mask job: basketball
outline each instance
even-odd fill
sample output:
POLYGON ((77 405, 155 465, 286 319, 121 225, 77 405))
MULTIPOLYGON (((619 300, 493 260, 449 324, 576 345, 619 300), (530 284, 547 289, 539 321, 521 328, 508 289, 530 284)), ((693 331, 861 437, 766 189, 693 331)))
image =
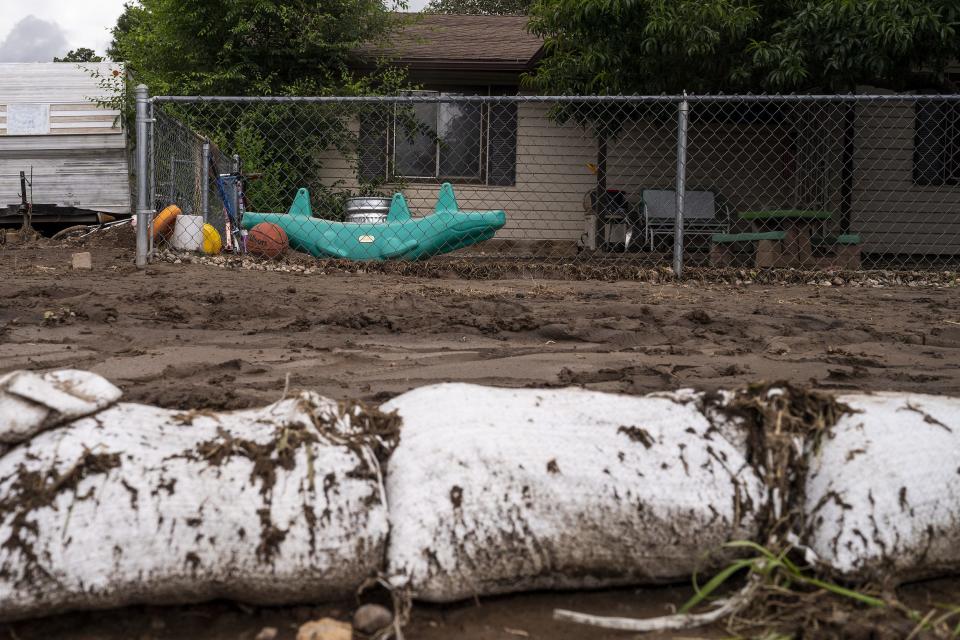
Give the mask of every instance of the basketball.
POLYGON ((288 238, 284 230, 278 225, 266 222, 262 222, 252 228, 247 237, 247 250, 250 254, 272 259, 281 256, 288 248, 288 238))

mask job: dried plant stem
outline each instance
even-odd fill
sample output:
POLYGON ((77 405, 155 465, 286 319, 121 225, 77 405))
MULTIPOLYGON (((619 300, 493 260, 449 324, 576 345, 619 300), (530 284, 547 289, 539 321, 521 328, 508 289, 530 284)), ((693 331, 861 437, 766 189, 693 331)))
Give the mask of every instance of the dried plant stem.
POLYGON ((752 576, 745 587, 728 599, 717 601, 718 607, 712 611, 696 614, 680 614, 644 619, 598 616, 559 609, 554 611, 554 619, 609 629, 638 632, 647 632, 689 629, 711 624, 736 613, 748 605, 762 582, 756 576, 752 576))

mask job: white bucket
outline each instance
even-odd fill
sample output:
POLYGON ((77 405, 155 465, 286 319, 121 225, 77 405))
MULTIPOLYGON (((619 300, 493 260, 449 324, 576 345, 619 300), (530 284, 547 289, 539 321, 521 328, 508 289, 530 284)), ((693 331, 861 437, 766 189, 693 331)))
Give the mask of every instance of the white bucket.
POLYGON ((202 216, 179 214, 176 219, 174 231, 172 235, 171 242, 174 248, 179 250, 196 251, 201 248, 203 239, 203 226, 204 222, 202 216))

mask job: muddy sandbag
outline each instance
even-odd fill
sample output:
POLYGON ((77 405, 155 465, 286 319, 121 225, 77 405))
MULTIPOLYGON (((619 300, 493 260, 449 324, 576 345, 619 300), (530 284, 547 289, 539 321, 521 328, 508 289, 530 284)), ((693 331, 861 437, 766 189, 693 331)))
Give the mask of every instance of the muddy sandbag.
POLYGON ((960 399, 914 394, 877 393, 870 395, 850 395, 837 398, 855 412, 844 415, 818 444, 808 442, 809 464, 805 493, 806 539, 821 561, 851 578, 906 580, 960 571, 960 399))
POLYGON ((40 374, 30 371, 18 370, 0 376, 0 447, 21 442, 44 430, 74 419, 94 413, 118 401, 122 394, 118 388, 99 375, 90 372, 77 370, 61 370, 40 374))
POLYGON ((392 581, 422 600, 445 602, 481 595, 545 588, 584 588, 688 579, 691 572, 719 566, 730 558, 722 543, 757 535, 755 516, 765 492, 740 451, 704 417, 696 394, 684 393, 631 397, 580 390, 513 390, 462 384, 441 384, 410 391, 383 405, 384 410, 397 411, 403 420, 402 440, 391 458, 387 478, 391 531, 387 559, 392 581))
POLYGON ((397 419, 359 406, 342 406, 310 392, 260 409, 225 413, 176 411, 125 403, 37 436, 0 457, 0 619, 10 619, 73 609, 116 607, 136 603, 183 603, 222 598, 265 604, 318 601, 349 596, 366 578, 380 570, 389 526, 379 465, 397 438, 397 419))

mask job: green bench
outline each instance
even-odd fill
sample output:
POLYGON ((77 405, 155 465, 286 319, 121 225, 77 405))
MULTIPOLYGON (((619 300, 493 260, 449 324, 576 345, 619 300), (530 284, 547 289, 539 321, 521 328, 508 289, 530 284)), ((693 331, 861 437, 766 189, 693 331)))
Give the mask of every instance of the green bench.
POLYGON ((761 267, 774 267, 781 253, 780 244, 786 237, 785 231, 767 231, 763 232, 757 232, 713 234, 710 258, 712 266, 728 266, 733 265, 738 253, 735 249, 735 245, 742 243, 750 243, 756 245, 756 266, 761 267))

